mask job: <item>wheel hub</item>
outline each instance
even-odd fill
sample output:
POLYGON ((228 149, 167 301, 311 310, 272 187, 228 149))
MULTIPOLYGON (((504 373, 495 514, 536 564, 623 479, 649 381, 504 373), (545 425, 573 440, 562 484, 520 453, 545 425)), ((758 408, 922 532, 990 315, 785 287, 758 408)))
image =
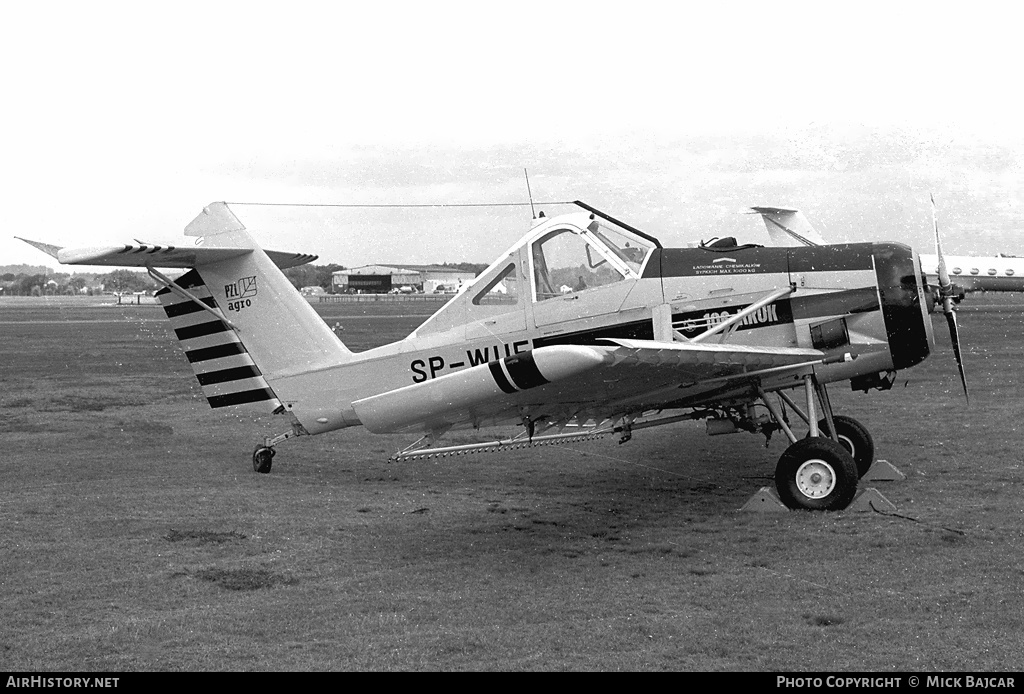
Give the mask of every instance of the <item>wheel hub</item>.
POLYGON ((825 461, 821 459, 812 459, 803 463, 798 469, 795 476, 796 488, 805 496, 812 499, 818 499, 828 496, 834 489, 836 485, 836 474, 832 467, 825 461))

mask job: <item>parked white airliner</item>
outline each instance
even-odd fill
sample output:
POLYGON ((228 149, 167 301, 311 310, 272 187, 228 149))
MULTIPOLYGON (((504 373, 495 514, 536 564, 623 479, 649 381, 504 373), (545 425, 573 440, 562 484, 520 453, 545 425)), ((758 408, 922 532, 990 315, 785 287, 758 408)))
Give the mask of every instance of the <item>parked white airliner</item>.
MULTIPOLYGON (((967 292, 986 291, 1024 291, 1024 258, 1012 256, 957 256, 944 254, 947 269, 955 289, 954 299, 960 301, 967 292)), ((752 210, 762 216, 773 245, 782 247, 823 245, 827 243, 798 209, 767 207, 753 207, 752 210)), ((937 296, 938 280, 938 255, 920 253, 921 266, 933 295, 937 296)))

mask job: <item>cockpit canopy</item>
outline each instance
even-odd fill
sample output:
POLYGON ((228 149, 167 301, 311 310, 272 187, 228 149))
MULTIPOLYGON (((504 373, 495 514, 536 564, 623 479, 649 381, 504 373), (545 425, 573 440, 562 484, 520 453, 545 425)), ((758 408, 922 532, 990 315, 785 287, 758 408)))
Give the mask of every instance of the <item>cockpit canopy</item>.
POLYGON ((533 282, 533 300, 539 301, 613 283, 628 278, 639 278, 644 262, 654 247, 651 243, 592 218, 584 225, 567 221, 552 227, 529 244, 533 282))
POLYGON ((417 330, 417 334, 449 329, 463 323, 468 323, 515 311, 524 312, 526 303, 544 301, 612 284, 627 279, 638 279, 653 249, 660 246, 658 240, 578 202, 590 212, 565 214, 540 221, 521 239, 417 330))
POLYGON ((519 295, 538 302, 631 278, 639 278, 645 262, 655 247, 660 246, 657 240, 607 218, 591 214, 576 213, 559 216, 538 224, 523 239, 504 254, 503 259, 481 274, 467 290, 472 296, 471 303, 476 306, 517 303, 519 295))

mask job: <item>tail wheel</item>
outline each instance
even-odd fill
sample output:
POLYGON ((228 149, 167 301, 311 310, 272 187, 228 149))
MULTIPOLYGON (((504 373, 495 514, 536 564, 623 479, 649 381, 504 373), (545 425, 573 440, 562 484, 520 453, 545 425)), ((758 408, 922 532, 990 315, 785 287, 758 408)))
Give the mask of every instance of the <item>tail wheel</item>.
POLYGON ((856 492, 858 479, 857 466, 851 454, 841 445, 830 439, 818 437, 799 440, 788 448, 779 459, 775 475, 777 491, 782 502, 791 509, 833 511, 845 509, 852 500, 856 492))
MULTIPOLYGON (((854 418, 842 415, 834 415, 833 420, 835 424, 838 441, 853 457, 857 468, 858 478, 863 477, 870 468, 875 459, 875 448, 872 436, 863 424, 854 418)), ((819 428, 823 431, 828 431, 827 421, 823 418, 818 424, 819 428)))
POLYGON ((276 453, 274 449, 269 447, 261 446, 256 448, 253 454, 253 468, 256 473, 266 474, 271 472, 272 460, 276 453))

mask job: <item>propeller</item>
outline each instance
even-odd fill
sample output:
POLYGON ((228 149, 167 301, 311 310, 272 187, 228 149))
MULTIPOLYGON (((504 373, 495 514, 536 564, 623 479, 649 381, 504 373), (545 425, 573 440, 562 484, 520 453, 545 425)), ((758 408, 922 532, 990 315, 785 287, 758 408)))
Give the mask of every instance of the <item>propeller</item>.
POLYGON ((946 317, 949 328, 951 340, 966 400, 969 404, 969 394, 961 350, 953 296, 954 292, 953 285, 948 273, 944 257, 942 253, 938 227, 936 207, 933 194, 931 197, 931 202, 938 268, 939 297, 941 301, 942 310, 946 317))

